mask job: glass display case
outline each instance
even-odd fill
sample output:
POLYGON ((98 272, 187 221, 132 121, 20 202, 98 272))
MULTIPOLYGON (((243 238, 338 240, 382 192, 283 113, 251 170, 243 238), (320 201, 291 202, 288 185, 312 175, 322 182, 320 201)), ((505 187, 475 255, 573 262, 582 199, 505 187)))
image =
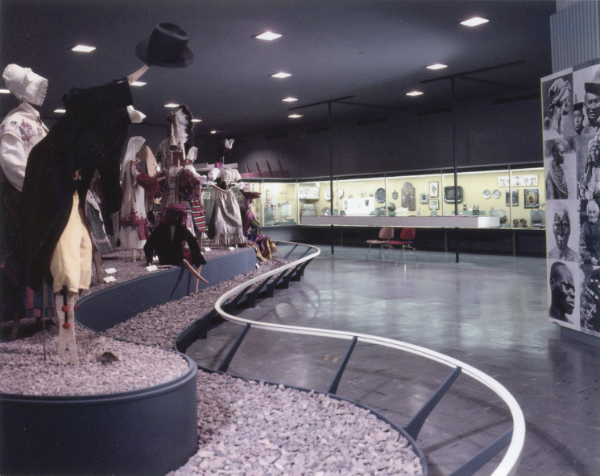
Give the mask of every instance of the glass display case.
MULTIPOLYGON (((481 170, 474 168, 458 172, 457 194, 454 198, 454 173, 448 169, 437 172, 404 174, 400 173, 353 177, 349 176, 335 177, 333 181, 333 211, 330 199, 331 190, 330 181, 326 178, 279 181, 268 179, 248 179, 244 180, 253 190, 261 193, 261 197, 254 200, 253 211, 260 219, 263 226, 292 226, 302 223, 302 217, 329 215, 368 216, 443 216, 454 215, 456 201, 459 215, 499 216, 501 228, 516 229, 545 229, 545 184, 543 167, 513 168, 506 166, 481 170)), ((208 217, 210 204, 205 203, 208 217)))

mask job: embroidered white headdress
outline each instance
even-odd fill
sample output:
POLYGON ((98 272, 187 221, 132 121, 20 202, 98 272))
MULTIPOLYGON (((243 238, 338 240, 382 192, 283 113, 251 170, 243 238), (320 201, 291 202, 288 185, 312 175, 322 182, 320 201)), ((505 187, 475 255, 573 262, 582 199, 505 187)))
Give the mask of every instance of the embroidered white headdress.
POLYGON ((10 64, 4 69, 3 76, 7 89, 19 99, 38 106, 42 106, 47 92, 48 80, 36 74, 29 68, 24 68, 14 64, 10 64))
POLYGON ((125 172, 127 166, 131 161, 135 159, 136 155, 140 150, 145 142, 144 138, 140 136, 135 136, 130 138, 121 168, 120 178, 122 182, 124 180, 125 172))

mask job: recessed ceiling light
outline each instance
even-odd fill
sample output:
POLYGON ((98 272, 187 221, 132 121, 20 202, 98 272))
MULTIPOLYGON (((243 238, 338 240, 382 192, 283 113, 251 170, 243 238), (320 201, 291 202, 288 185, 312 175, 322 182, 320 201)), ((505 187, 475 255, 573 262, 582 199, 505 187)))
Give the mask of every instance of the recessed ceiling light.
POLYGON ((7 89, 0 89, 0 94, 10 94, 10 91, 7 89))
POLYGON ((271 77, 280 78, 286 78, 290 76, 291 76, 291 74, 283 72, 280 72, 270 75, 271 77))
POLYGON ((88 53, 93 51, 97 48, 95 47, 83 45, 77 45, 72 48, 72 51, 77 52, 79 52, 88 53))
POLYGON ((303 117, 303 115, 297 114, 292 114, 288 116, 288 118, 295 119, 303 117))
POLYGON ((293 97, 288 97, 281 100, 284 102, 293 102, 298 101, 298 99, 293 97))
POLYGON ((211 134, 215 134, 218 132, 215 130, 211 130, 210 132, 211 134))
POLYGON ((279 34, 273 32, 267 31, 263 33, 255 36, 255 38, 265 40, 271 41, 275 39, 279 38, 283 35, 279 34))
POLYGON ((202 121, 201 119, 192 119, 192 122, 197 122, 195 123, 199 122, 203 122, 202 121))
POLYGON ((423 92, 414 90, 416 91, 413 91, 409 92, 405 95, 410 96, 418 96, 423 94, 423 92))
POLYGON ((167 103, 169 104, 165 104, 164 107, 169 108, 174 108, 179 106, 179 104, 171 103, 167 103))
POLYGON ((471 27, 477 26, 485 23, 489 22, 489 20, 484 18, 478 17, 474 17, 467 20, 460 22, 463 25, 471 27))
POLYGON ((131 83, 131 87, 132 86, 140 87, 143 86, 147 84, 146 82, 136 81, 135 81, 131 83))
POLYGON ((434 70, 443 69, 447 67, 448 66, 443 64, 437 63, 435 64, 433 64, 425 67, 428 69, 434 70))
POLYGON ((66 113, 66 110, 64 109, 56 109, 52 112, 59 114, 61 114, 66 113))

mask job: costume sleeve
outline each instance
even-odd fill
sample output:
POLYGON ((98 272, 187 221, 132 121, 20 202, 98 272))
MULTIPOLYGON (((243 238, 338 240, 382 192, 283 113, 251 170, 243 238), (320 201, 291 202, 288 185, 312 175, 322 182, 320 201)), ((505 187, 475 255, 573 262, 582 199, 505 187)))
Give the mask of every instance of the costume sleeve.
POLYGON ((205 264, 206 264, 206 260, 200 250, 200 248, 197 240, 194 236, 190 231, 186 229, 186 241, 189 247, 191 254, 191 258, 192 262, 195 266, 199 266, 205 264))
POLYGON ((143 172, 139 164, 132 164, 132 174, 138 185, 141 186, 149 195, 152 200, 159 188, 159 184, 158 179, 151 176, 143 172))
POLYGON ((0 163, 2 171, 8 180, 18 191, 22 191, 28 155, 25 150, 22 140, 11 133, 4 133, 0 143, 0 163))
POLYGON ((214 181, 216 181, 220 176, 220 169, 218 168, 213 168, 208 172, 208 176, 209 180, 214 181))

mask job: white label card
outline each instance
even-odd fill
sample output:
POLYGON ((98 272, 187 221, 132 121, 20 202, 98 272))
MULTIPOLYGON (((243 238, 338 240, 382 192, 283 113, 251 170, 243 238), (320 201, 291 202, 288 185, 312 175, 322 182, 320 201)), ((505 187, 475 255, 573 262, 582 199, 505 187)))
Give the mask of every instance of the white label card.
POLYGON ((104 277, 103 280, 107 283, 116 282, 116 281, 115 277, 111 276, 107 276, 109 277, 104 277))
POLYGON ((113 274, 117 272, 118 271, 114 268, 109 268, 105 269, 105 271, 107 274, 113 274))
POLYGON ((232 251, 236 250, 235 249, 235 247, 230 246, 228 249, 232 251))
POLYGON ((147 271, 151 272, 153 271, 157 271, 158 269, 159 268, 155 265, 151 265, 146 267, 147 271))
POLYGON ((210 252, 211 250, 211 248, 207 247, 204 248, 205 252, 210 252))

